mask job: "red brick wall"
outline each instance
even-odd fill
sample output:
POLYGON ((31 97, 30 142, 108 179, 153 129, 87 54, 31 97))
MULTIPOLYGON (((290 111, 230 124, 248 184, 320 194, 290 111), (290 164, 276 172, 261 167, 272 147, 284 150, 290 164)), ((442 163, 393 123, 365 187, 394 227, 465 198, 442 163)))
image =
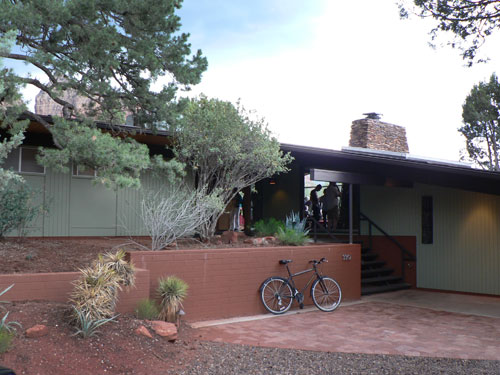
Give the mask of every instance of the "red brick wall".
MULTIPOLYGON (((277 262, 281 259, 292 259, 291 270, 296 272, 309 267, 308 260, 325 257, 330 261, 322 266, 323 274, 331 276, 339 282, 343 293, 343 300, 355 300, 360 298, 360 245, 331 244, 297 247, 292 247, 188 250, 154 251, 130 252, 129 257, 136 267, 150 270, 151 295, 154 297, 159 278, 175 274, 189 284, 189 294, 184 303, 185 319, 191 321, 260 314, 266 312, 260 300, 258 292, 261 283, 267 278, 274 275, 286 276, 286 269, 277 262), (350 255, 351 260, 343 260, 343 254, 350 255)), ((309 279, 306 274, 297 278, 297 286, 302 286, 309 279)), ((306 299, 306 303, 311 303, 310 299, 306 299)), ((309 296, 309 289, 304 294, 309 296)))
MULTIPOLYGON (((13 288, 3 295, 0 300, 11 301, 17 301, 40 300, 60 302, 66 302, 70 294, 73 289, 72 282, 79 277, 79 272, 61 272, 59 273, 14 274, 6 274, 0 275, 0 292, 11 284, 15 284, 13 288)), ((149 271, 138 269, 136 273, 136 287, 131 289, 125 289, 120 293, 117 308, 117 312, 130 312, 134 310, 138 300, 149 297, 149 271)))

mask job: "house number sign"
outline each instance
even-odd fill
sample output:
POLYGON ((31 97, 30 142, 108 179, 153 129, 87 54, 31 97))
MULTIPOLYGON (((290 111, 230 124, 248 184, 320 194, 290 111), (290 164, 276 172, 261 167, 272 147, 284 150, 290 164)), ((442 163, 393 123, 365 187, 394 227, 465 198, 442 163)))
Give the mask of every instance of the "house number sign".
POLYGON ((350 261, 352 258, 350 254, 343 254, 342 256, 342 260, 345 261, 350 261))

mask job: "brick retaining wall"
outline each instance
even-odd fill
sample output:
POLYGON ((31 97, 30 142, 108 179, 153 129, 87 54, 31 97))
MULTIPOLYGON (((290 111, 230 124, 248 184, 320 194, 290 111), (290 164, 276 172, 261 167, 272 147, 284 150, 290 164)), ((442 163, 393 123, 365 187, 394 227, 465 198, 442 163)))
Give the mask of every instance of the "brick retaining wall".
MULTIPOLYGON (((187 321, 195 321, 257 314, 266 312, 260 300, 258 290, 262 282, 267 278, 274 275, 286 276, 286 269, 277 262, 281 259, 292 259, 291 270, 295 272, 309 267, 308 260, 326 257, 330 261, 322 265, 322 272, 337 280, 342 288, 343 300, 355 300, 360 298, 360 245, 331 244, 296 247, 277 247, 152 251, 143 251, 131 252, 126 255, 137 267, 136 288, 126 289, 120 293, 117 311, 122 313, 133 312, 139 300, 149 296, 154 298, 159 277, 175 275, 189 283, 189 294, 184 304, 187 321), (348 254, 349 260, 342 260, 348 254)), ((58 273, 14 274, 0 274, 0 291, 15 283, 15 287, 2 296, 0 300, 13 301, 42 300, 60 302, 66 302, 73 288, 72 282, 79 277, 79 272, 62 272, 58 273)), ((297 279, 299 290, 309 278, 305 274, 297 279)), ((307 290, 305 304, 312 304, 307 290)))
MULTIPOLYGON (((160 276, 177 275, 189 284, 188 296, 184 302, 185 320, 193 321, 259 314, 266 312, 260 300, 258 290, 262 282, 271 275, 286 276, 286 269, 277 262, 281 259, 292 259, 291 270, 295 272, 309 267, 308 260, 325 257, 330 261, 322 266, 323 273, 336 279, 341 286, 344 300, 355 300, 360 298, 360 245, 331 244, 296 247, 248 248, 154 251, 129 252, 128 257, 137 267, 150 270, 151 295, 154 296, 160 276), (351 260, 343 260, 343 255, 349 255, 351 260)), ((309 276, 303 275, 298 278, 298 286, 306 283, 309 276)), ((309 289, 304 294, 309 297, 309 289)), ((308 297, 305 302, 312 303, 308 297)))

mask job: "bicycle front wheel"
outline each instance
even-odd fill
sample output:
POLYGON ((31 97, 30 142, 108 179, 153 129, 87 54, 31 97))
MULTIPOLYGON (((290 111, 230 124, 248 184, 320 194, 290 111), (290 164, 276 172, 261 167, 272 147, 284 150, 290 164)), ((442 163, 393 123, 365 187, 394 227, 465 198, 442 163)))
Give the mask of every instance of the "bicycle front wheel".
POLYGON ((317 308, 323 311, 328 312, 335 310, 340 304, 341 300, 341 289, 338 283, 333 279, 329 277, 321 277, 314 282, 311 288, 311 296, 313 301, 317 308))
POLYGON ((274 314, 282 314, 289 310, 293 301, 293 292, 288 282, 284 279, 276 277, 271 277, 262 284, 261 291, 261 299, 264 306, 268 311, 274 314))

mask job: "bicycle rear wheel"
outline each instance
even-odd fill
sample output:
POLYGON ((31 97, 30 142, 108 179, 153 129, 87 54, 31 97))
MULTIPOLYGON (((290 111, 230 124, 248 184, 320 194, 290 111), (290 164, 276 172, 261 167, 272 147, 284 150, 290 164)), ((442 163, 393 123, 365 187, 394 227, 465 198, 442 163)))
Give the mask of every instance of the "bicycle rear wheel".
POLYGON ((341 289, 338 283, 333 279, 329 277, 323 277, 318 279, 312 284, 311 291, 311 296, 313 301, 317 308, 323 311, 328 312, 335 310, 340 304, 341 300, 341 289))
POLYGON ((275 277, 271 277, 264 282, 261 287, 261 299, 264 306, 268 311, 274 314, 282 314, 289 310, 293 301, 293 294, 292 289, 286 279, 275 277))

